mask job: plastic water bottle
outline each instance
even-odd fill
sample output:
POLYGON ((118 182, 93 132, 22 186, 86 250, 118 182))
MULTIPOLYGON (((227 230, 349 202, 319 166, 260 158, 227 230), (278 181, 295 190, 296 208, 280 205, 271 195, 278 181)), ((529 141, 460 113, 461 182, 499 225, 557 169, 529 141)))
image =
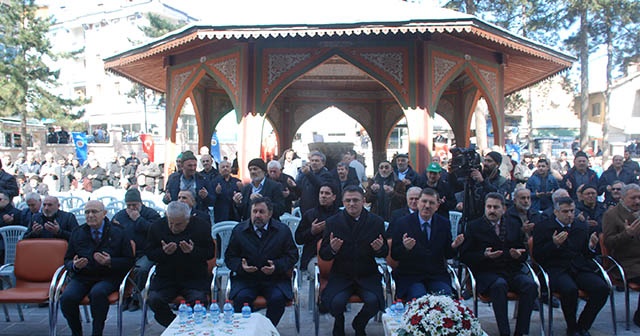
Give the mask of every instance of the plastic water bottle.
POLYGON ((403 315, 405 308, 404 310, 404 305, 401 299, 398 299, 397 306, 396 304, 397 313, 398 317, 401 317, 403 315))
POLYGON ((209 308, 211 321, 215 324, 219 322, 220 318, 220 309, 216 301, 217 300, 213 300, 209 308))
POLYGON ((189 317, 188 315, 189 315, 188 307, 185 300, 182 300, 179 306, 179 320, 180 324, 186 324, 187 321, 189 317))
POLYGON ((188 313, 188 319, 193 319, 193 309, 189 303, 185 304, 187 305, 188 313))
POLYGON ((244 303, 243 307, 241 311, 243 319, 244 318, 250 318, 251 316, 251 309, 248 303, 244 303))
POLYGON ((234 309, 232 305, 229 300, 226 300, 226 301, 223 307, 223 318, 225 323, 229 323, 229 324, 233 322, 234 309))
POLYGON ((396 306, 397 304, 397 300, 394 300, 390 306, 389 309, 389 313, 392 317, 396 317, 397 315, 396 306))
POLYGON ((206 312, 199 300, 195 300, 194 311, 194 323, 199 324, 203 323, 203 315, 207 313, 206 312))

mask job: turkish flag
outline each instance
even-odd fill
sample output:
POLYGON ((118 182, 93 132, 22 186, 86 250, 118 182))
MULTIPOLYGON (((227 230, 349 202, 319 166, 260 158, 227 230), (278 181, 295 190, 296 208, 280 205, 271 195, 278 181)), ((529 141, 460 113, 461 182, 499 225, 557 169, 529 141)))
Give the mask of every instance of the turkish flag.
POLYGON ((154 162, 154 151, 155 149, 154 142, 153 138, 151 134, 141 134, 140 137, 142 144, 142 148, 144 153, 148 155, 149 159, 150 162, 154 162))

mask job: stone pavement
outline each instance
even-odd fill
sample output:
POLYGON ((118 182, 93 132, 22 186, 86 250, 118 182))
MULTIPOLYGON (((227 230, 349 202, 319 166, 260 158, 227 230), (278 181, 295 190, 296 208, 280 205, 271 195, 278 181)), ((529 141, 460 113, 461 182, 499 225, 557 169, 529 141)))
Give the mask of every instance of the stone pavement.
MULTIPOLYGON (((47 308, 39 308, 35 306, 28 306, 22 309, 25 315, 25 322, 19 322, 17 310, 15 305, 8 305, 9 311, 12 322, 5 322, 3 313, 0 313, 0 336, 48 336, 48 325, 47 308)), ((314 327, 312 313, 307 309, 308 282, 304 281, 300 292, 301 306, 301 336, 313 335, 314 327)), ((615 298, 618 335, 640 335, 640 328, 631 323, 631 329, 626 332, 624 320, 624 292, 615 292, 615 298)), ((591 331, 592 336, 613 335, 609 301, 600 313, 591 331)), ((479 303, 479 317, 483 327, 489 335, 498 335, 496 325, 490 305, 479 303)), ((124 326, 124 335, 139 335, 140 329, 141 311, 135 312, 124 312, 123 322, 124 326)), ((288 307, 278 327, 281 335, 295 335, 295 329, 293 307, 288 307)), ((116 335, 116 313, 115 306, 111 307, 105 330, 104 336, 116 335)), ((554 335, 564 335, 565 327, 561 310, 557 307, 554 311, 554 335)), ((331 335, 333 320, 330 315, 322 315, 320 319, 320 335, 326 336, 331 335)), ((147 328, 146 335, 155 336, 160 335, 164 329, 153 320, 153 314, 149 312, 150 323, 147 328)), ((382 336, 384 333, 381 322, 371 321, 367 329, 367 334, 373 336, 382 336)), ((65 319, 60 312, 58 319, 57 335, 70 335, 65 319)), ((531 331, 530 335, 540 335, 540 322, 538 313, 534 312, 532 316, 531 331)), ((347 335, 354 335, 353 331, 350 327, 350 321, 359 309, 359 305, 353 304, 346 320, 347 335)), ((637 306, 638 293, 631 293, 631 315, 637 306)), ((85 334, 90 331, 90 324, 83 323, 85 334)), ((545 304, 545 323, 548 315, 547 307, 545 304)), ((466 304, 472 308, 472 301, 467 299, 466 304)), ((512 313, 514 304, 510 302, 510 313, 512 313)), ((516 324, 512 319, 512 328, 516 324)), ((582 310, 583 302, 578 309, 582 310)))

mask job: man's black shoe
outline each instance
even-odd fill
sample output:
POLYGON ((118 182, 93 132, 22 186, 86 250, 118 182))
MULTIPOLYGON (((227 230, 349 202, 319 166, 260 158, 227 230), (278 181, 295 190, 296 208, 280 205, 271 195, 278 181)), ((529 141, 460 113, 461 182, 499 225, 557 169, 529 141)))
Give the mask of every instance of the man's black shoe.
POLYGON ((334 327, 333 325, 332 335, 335 336, 345 336, 344 323, 345 319, 343 314, 339 314, 341 315, 335 316, 334 327))

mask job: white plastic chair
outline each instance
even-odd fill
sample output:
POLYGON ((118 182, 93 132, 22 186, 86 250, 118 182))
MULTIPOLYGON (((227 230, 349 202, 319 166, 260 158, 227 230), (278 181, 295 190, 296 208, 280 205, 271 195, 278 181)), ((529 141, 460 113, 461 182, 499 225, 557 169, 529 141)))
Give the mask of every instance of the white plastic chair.
POLYGON ((82 198, 77 196, 69 196, 71 197, 59 198, 60 204, 61 209, 66 211, 77 208, 81 208, 84 206, 85 202, 86 201, 82 198))
POLYGON ((118 200, 116 197, 112 196, 100 196, 102 197, 98 197, 96 200, 100 201, 106 206, 113 202, 117 202, 118 200))
POLYGON ((296 217, 301 218, 302 216, 301 210, 300 207, 295 207, 292 212, 292 215, 296 217))
POLYGON ((213 239, 216 239, 218 246, 219 244, 220 255, 217 256, 216 261, 217 266, 214 269, 214 274, 216 285, 217 286, 215 292, 217 294, 219 289, 221 291, 224 287, 221 280, 224 275, 228 281, 230 271, 224 262, 224 255, 228 246, 231 236, 233 230, 238 223, 237 221, 223 221, 213 224, 211 235, 213 239), (221 239, 217 240, 218 235, 221 239))
POLYGON ((455 238, 458 234, 458 228, 459 222, 462 216, 462 213, 457 211, 449 211, 449 216, 451 227, 451 233, 453 238, 455 239, 455 238))
POLYGON ((143 201, 142 199, 142 204, 146 206, 147 207, 151 208, 155 208, 156 206, 155 202, 151 200, 148 200, 144 199, 143 201))

